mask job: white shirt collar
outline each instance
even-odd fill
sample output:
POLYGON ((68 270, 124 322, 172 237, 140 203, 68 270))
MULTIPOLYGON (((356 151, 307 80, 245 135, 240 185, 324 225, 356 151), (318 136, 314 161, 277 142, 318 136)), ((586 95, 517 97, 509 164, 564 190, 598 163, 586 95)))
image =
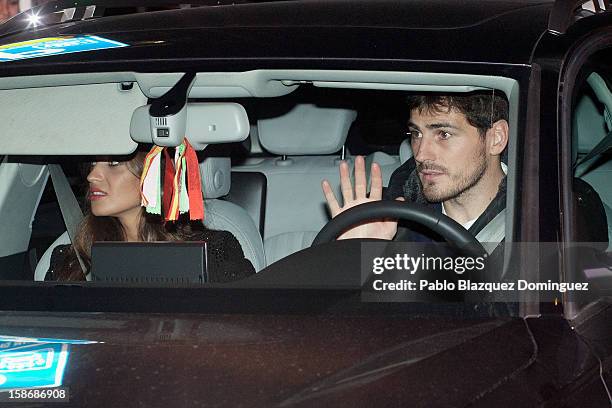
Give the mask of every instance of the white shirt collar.
MULTIPOLYGON (((465 223, 460 224, 467 230, 474 224, 477 219, 477 218, 470 220, 465 223)), ((442 205, 442 214, 447 215, 444 206, 443 202, 442 205)))

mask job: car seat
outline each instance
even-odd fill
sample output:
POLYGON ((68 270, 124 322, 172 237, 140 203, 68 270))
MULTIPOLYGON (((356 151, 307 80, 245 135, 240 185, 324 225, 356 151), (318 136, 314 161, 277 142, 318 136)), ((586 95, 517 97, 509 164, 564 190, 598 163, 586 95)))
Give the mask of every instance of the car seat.
POLYGON ((413 156, 413 153, 410 142, 410 139, 406 138, 408 139, 404 139, 400 145, 399 151, 399 155, 400 163, 403 164, 413 156))
POLYGON ((3 216, 2 225, 2 234, 0 234, 0 256, 3 260, 0 269, 0 279, 25 279, 23 267, 24 261, 28 255, 28 245, 31 240, 33 220, 38 206, 40 202, 49 173, 44 165, 36 164, 20 163, 7 156, 0 156, 0 212, 3 216))
POLYGON ((229 193, 231 185, 231 161, 229 157, 209 157, 200 162, 200 169, 202 180, 205 209, 205 218, 204 223, 207 228, 218 230, 225 230, 230 232, 237 238, 241 245, 246 258, 250 260, 257 272, 265 267, 264 248, 261 236, 258 227, 245 209, 229 201, 221 200, 229 193))
POLYGON ((321 107, 311 104, 297 104, 288 111, 280 115, 259 119, 257 123, 257 132, 259 136, 259 143, 268 152, 278 157, 252 157, 239 166, 234 166, 233 170, 243 172, 258 172, 265 175, 267 182, 264 235, 266 265, 309 246, 318 232, 330 219, 321 187, 321 180, 328 179, 332 185, 339 185, 338 168, 340 157, 336 154, 342 149, 350 127, 357 115, 355 111, 347 109, 321 107))

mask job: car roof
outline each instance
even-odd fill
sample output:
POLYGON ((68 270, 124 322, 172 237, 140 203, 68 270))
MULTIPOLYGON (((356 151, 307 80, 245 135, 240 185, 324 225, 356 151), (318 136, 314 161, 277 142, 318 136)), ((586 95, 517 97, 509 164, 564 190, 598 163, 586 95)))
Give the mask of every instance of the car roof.
MULTIPOLYGON (((113 64, 131 64, 132 68, 145 71, 150 70, 150 62, 222 61, 319 60, 391 60, 497 64, 529 64, 533 50, 542 34, 547 30, 553 1, 520 0, 457 1, 447 0, 375 1, 355 0, 311 0, 273 2, 202 7, 120 15, 73 21, 7 34, 0 38, 1 45, 39 38, 91 34, 126 43, 131 47, 93 52, 87 55, 87 70, 98 69, 102 71, 117 69, 113 64)), ((10 70, 40 69, 47 73, 62 72, 62 68, 52 69, 57 64, 84 62, 83 55, 67 54, 0 64, 0 70, 10 70)), ((13 30, 22 15, 15 17, 4 33, 13 30)), ((80 69, 73 65, 72 71, 80 69)))

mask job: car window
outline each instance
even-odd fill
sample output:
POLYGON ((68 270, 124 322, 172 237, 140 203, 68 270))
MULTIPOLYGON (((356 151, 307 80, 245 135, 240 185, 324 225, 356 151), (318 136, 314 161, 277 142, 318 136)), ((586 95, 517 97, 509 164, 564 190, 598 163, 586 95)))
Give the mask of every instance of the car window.
POLYGON ((610 180, 612 173, 612 150, 611 146, 612 132, 612 96, 609 72, 592 70, 586 73, 585 78, 577 97, 573 114, 573 144, 572 149, 574 157, 573 171, 574 177, 573 187, 574 199, 576 206, 575 219, 574 240, 584 242, 607 242, 606 251, 612 250, 610 243, 612 236, 612 184, 610 180))
MULTIPOLYGON (((480 109, 473 125, 464 114, 444 107, 430 111, 407 108, 420 98, 424 101, 441 97, 438 91, 335 88, 319 88, 308 84, 288 95, 260 98, 188 99, 189 104, 240 104, 248 114, 249 135, 247 141, 212 144, 198 154, 206 218, 204 224, 210 230, 232 233, 229 241, 219 235, 217 242, 235 251, 205 250, 206 275, 215 271, 209 266, 215 263, 226 265, 247 260, 255 273, 247 277, 232 274, 245 268, 227 268, 232 282, 250 290, 259 286, 312 287, 325 290, 346 286, 360 291, 362 285, 360 272, 361 248, 358 243, 334 242, 339 233, 313 247, 316 237, 332 219, 321 182, 327 179, 337 198, 343 201, 339 167, 343 158, 349 166, 349 178, 356 180, 354 170, 360 155, 369 185, 371 164, 379 163, 385 197, 390 190, 391 201, 403 194, 402 187, 411 176, 415 195, 407 198, 444 215, 439 199, 426 200, 419 183, 409 133, 418 127, 425 136, 425 156, 457 145, 451 165, 459 171, 471 172, 478 177, 478 166, 469 166, 484 157, 470 155, 483 145, 476 126, 498 126, 504 141, 500 149, 499 179, 491 201, 477 216, 449 226, 478 242, 486 243, 495 265, 489 280, 513 279, 519 272, 506 261, 511 251, 504 252, 501 242, 512 244, 515 238, 511 229, 514 216, 511 210, 516 183, 516 147, 520 125, 518 95, 503 91, 462 89, 447 91, 457 98, 487 98, 495 102, 473 104, 480 109), (391 185, 392 175, 401 168, 400 177, 391 185), (507 119, 493 119, 493 115, 501 115, 507 119), (468 163, 464 158, 469 155, 473 160, 468 163)), ((22 201, 32 200, 32 233, 26 235, 30 245, 20 245, 19 258, 0 260, 19 268, 19 276, 6 276, 4 280, 47 281, 44 285, 100 287, 104 285, 134 287, 142 284, 167 289, 195 286, 197 290, 227 281, 193 273, 167 278, 168 273, 204 270, 198 262, 203 252, 175 240, 157 239, 131 244, 125 236, 108 235, 88 243, 84 267, 79 268, 79 262, 70 239, 55 191, 56 183, 49 178, 22 201), (178 255, 176 262, 161 252, 168 249, 178 255), (70 275, 55 277, 57 268, 70 275), (84 282, 85 270, 94 282, 84 282), (152 266, 143 266, 142 260, 153 261, 152 266), (154 268, 165 272, 153 277, 154 268), (152 241, 164 241, 166 249, 152 241)), ((91 168, 101 163, 111 172, 116 158, 98 159, 91 156, 80 156, 78 151, 71 156, 9 156, 14 168, 29 160, 48 176, 49 165, 59 164, 66 175, 75 197, 86 214, 96 199, 98 203, 113 201, 118 197, 101 185, 96 192, 86 181, 83 166, 89 163, 91 168)), ((437 241, 461 241, 455 236, 445 236, 450 229, 439 231, 417 219, 401 224, 396 241, 410 244, 422 237, 434 247, 437 241)), ((151 152, 152 145, 141 143, 133 154, 144 156, 151 152)), ((118 218, 115 211, 110 215, 99 214, 94 217, 118 218)), ((134 180, 142 175, 142 169, 129 175, 134 180)), ((26 216, 17 226, 23 230, 28 221, 26 216)), ((435 157, 425 158, 430 161, 443 162, 435 157)), ((176 157, 171 147, 167 157, 176 157)), ((517 301, 520 293, 516 291, 512 300, 517 301)), ((141 196, 135 205, 141 210, 141 196)), ((158 212, 157 224, 164 223, 158 212)), ((194 241, 209 241, 202 236, 194 241)), ((428 174, 433 179, 440 175, 428 174)))
POLYGON ((612 214, 612 152, 612 72, 608 64, 601 59, 610 55, 610 50, 605 50, 592 55, 584 65, 577 79, 572 105, 572 176, 572 211, 570 252, 574 260, 574 265, 570 273, 572 279, 576 281, 587 279, 591 284, 593 289, 587 298, 579 299, 578 303, 585 304, 605 295, 612 281, 612 214))

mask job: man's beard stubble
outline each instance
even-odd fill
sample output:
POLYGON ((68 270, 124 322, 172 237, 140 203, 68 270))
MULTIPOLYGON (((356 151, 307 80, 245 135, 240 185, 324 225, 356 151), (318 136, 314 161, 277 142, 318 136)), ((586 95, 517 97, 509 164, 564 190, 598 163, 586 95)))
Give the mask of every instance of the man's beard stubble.
MULTIPOLYGON (((458 198, 477 184, 485 174, 487 167, 485 148, 484 144, 477 157, 473 159, 477 162, 477 167, 469 174, 450 175, 450 185, 440 192, 436 183, 426 184, 421 180, 422 190, 423 194, 427 201, 432 202, 441 202, 458 198)), ((422 163, 416 167, 419 172, 426 169, 439 170, 444 170, 445 174, 449 175, 446 170, 435 166, 429 166, 422 163)))

